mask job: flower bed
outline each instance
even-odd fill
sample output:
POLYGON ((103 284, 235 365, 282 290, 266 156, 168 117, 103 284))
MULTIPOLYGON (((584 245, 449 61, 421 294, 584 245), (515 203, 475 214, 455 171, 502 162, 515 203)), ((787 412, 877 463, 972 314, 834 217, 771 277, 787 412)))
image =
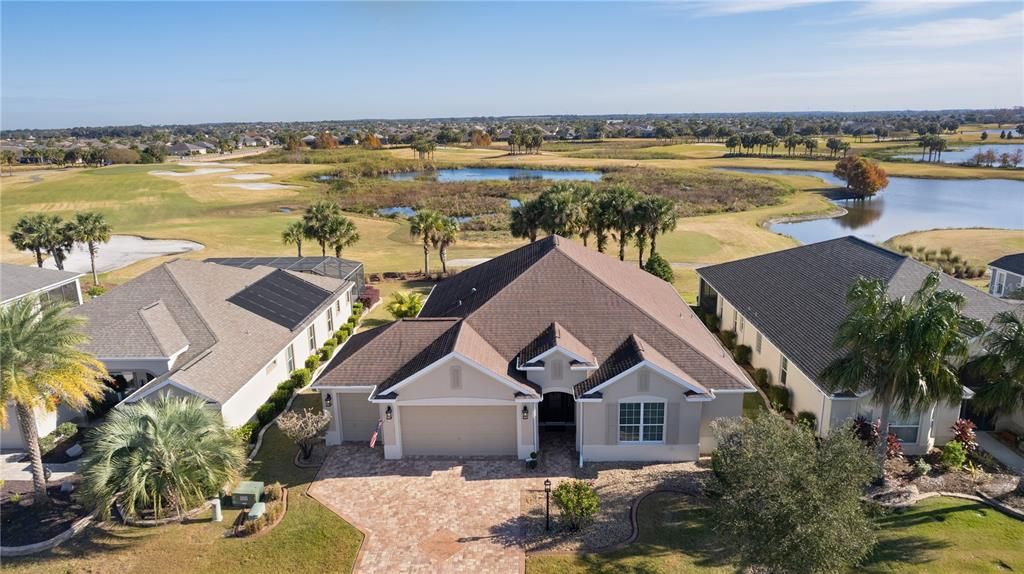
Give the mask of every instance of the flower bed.
POLYGON ((0 536, 5 547, 12 547, 28 545, 46 541, 68 530, 78 521, 88 515, 87 509, 77 501, 73 493, 62 492, 60 485, 48 486, 50 504, 37 508, 32 506, 31 483, 24 484, 13 483, 4 485, 5 491, 11 490, 15 492, 5 492, 0 508, 0 536), (24 493, 18 491, 28 490, 24 493))

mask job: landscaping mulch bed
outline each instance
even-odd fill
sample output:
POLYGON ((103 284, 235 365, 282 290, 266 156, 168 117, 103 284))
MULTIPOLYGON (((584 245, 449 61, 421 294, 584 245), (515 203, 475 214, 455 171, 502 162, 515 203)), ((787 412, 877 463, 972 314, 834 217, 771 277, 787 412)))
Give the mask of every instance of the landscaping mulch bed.
POLYGON ((634 500, 653 490, 670 490, 698 495, 712 472, 702 463, 685 462, 661 464, 589 463, 579 471, 579 478, 592 482, 600 499, 601 507, 592 524, 580 531, 567 530, 560 522, 558 508, 552 499, 551 506, 551 532, 544 530, 545 496, 542 490, 523 491, 521 500, 523 536, 527 552, 549 552, 564 553, 605 549, 627 541, 632 533, 630 514, 634 500))
MULTIPOLYGON (((32 491, 30 482, 27 494, 23 494, 20 501, 15 502, 6 494, 0 508, 0 535, 4 546, 21 546, 45 541, 69 529, 74 522, 87 515, 88 511, 74 499, 74 493, 62 493, 58 484, 48 487, 50 503, 44 507, 36 508, 32 506, 32 491)), ((5 491, 10 487, 9 483, 4 485, 5 491)))
POLYGON ((974 495, 980 492, 1024 513, 1024 479, 1020 476, 1010 472, 1000 464, 989 457, 971 455, 971 461, 979 471, 973 473, 966 469, 948 472, 941 468, 938 459, 939 450, 934 450, 923 458, 933 466, 931 471, 925 476, 914 475, 912 464, 917 457, 886 461, 886 474, 894 478, 897 485, 918 493, 945 492, 974 495))

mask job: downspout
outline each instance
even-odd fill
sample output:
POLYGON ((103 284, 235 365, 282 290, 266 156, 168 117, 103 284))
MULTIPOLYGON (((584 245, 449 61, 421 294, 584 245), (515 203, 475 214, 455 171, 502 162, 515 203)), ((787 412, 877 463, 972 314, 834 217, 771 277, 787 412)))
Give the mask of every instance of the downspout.
POLYGON ((825 408, 827 395, 824 393, 822 393, 822 398, 821 415, 818 421, 818 437, 823 436, 822 427, 824 423, 825 415, 825 408))
POLYGON ((580 405, 579 429, 580 437, 579 462, 579 468, 583 469, 583 452, 585 436, 584 430, 585 414, 584 415, 585 407, 585 403, 576 403, 580 405))

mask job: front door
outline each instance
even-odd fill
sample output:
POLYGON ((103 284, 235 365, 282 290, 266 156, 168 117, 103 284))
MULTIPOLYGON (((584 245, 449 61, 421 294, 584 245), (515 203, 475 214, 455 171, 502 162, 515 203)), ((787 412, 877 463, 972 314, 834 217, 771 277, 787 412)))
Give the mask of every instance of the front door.
POLYGON ((545 394, 539 408, 539 426, 554 427, 575 426, 575 401, 571 394, 560 392, 551 392, 545 394))

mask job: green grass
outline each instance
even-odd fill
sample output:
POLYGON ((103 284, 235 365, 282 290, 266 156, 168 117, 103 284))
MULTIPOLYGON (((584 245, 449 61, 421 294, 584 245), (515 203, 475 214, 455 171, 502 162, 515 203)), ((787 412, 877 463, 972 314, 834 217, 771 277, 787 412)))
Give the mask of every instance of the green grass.
MULTIPOLYGON (((890 513, 878 519, 879 543, 868 562, 854 571, 867 573, 973 573, 1021 571, 1024 567, 1024 523, 1010 518, 984 505, 951 498, 936 498, 924 501, 909 509, 890 513)), ((621 551, 599 555, 530 557, 527 562, 527 574, 679 573, 699 573, 736 572, 734 563, 710 525, 708 510, 679 495, 659 494, 647 498, 640 506, 641 533, 637 543, 621 551)))
MULTIPOLYGON (((237 510, 225 509, 223 524, 211 523, 209 512, 197 517, 194 522, 153 528, 131 528, 113 525, 92 527, 56 549, 29 557, 5 559, 1 571, 22 574, 61 572, 129 572, 141 574, 161 574, 165 572, 238 574, 329 571, 350 572, 362 538, 361 532, 303 493, 316 474, 316 469, 300 469, 292 463, 296 448, 276 427, 268 429, 259 455, 250 468, 252 478, 267 482, 280 481, 289 488, 289 508, 283 520, 271 531, 254 538, 224 538, 223 534, 238 514, 237 510)), ((319 404, 318 394, 302 394, 295 401, 295 408, 316 408, 319 404)))

